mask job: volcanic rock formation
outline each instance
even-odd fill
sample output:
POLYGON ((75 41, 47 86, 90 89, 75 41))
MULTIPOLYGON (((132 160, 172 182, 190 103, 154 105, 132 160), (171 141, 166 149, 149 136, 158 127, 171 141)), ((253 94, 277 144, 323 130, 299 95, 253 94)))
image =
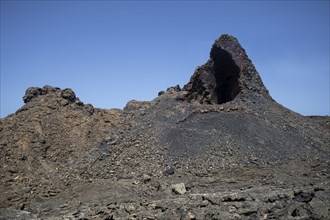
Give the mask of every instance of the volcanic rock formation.
POLYGON ((216 104, 222 104, 233 100, 237 97, 251 99, 256 97, 254 96, 262 96, 268 98, 270 98, 269 94, 253 64, 248 57, 244 49, 242 48, 237 39, 228 35, 223 35, 217 39, 213 45, 210 54, 210 58, 207 63, 197 68, 190 81, 184 88, 188 92, 187 96, 188 100, 197 101, 201 103, 216 104))
POLYGON ((0 120, 0 219, 330 219, 329 159, 330 117, 305 117, 289 110, 275 102, 269 94, 255 68, 236 38, 225 34, 214 42, 208 62, 197 68, 187 85, 182 90, 179 86, 171 87, 150 102, 130 101, 123 110, 115 109, 108 110, 95 108, 91 105, 82 103, 71 89, 62 89, 49 86, 28 88, 23 99, 25 103, 16 113, 0 120))

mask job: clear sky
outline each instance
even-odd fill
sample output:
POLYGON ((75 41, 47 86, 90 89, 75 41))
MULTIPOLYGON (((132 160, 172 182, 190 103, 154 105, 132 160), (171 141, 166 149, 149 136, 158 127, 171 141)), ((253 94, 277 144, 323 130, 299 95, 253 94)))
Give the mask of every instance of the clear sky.
POLYGON ((182 86, 188 82, 196 67, 205 63, 208 59, 211 46, 216 38, 225 33, 237 37, 256 67, 273 98, 281 104, 303 115, 329 115, 329 1, 298 1, 129 1, 1 1, 1 117, 13 113, 24 104, 22 98, 27 87, 50 85, 62 88, 72 88, 84 103, 91 103, 94 107, 105 108, 123 108, 128 100, 153 100, 159 91, 178 84, 182 86))

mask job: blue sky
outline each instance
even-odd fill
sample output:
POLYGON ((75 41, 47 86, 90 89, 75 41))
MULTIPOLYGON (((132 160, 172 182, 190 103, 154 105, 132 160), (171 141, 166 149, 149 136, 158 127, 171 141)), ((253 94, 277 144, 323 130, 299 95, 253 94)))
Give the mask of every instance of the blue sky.
POLYGON ((187 83, 195 68, 207 61, 211 46, 216 38, 225 33, 237 37, 256 67, 273 98, 281 104, 303 115, 329 115, 329 1, 168 1, 5 1, 1 0, 1 118, 13 112, 23 105, 22 97, 27 87, 49 85, 64 88, 72 88, 83 102, 101 108, 123 108, 128 100, 153 100, 159 91, 178 84, 182 86, 187 83))

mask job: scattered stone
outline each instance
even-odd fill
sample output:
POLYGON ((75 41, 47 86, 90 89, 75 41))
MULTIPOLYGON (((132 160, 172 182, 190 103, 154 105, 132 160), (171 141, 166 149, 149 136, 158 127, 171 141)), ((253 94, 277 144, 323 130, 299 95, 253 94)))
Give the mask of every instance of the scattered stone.
POLYGON ((175 169, 172 167, 171 167, 167 169, 163 172, 165 176, 173 175, 175 173, 175 169))
POLYGON ((314 192, 307 192, 297 191, 299 192, 295 192, 294 195, 296 200, 300 202, 309 202, 313 199, 314 195, 314 192))
POLYGON ((23 189, 25 193, 30 193, 32 189, 32 187, 24 187, 23 189))
POLYGON ((143 174, 143 182, 146 183, 150 181, 151 180, 151 176, 147 175, 148 174, 143 174))
POLYGON ((188 220, 192 220, 196 219, 196 217, 193 213, 189 212, 187 214, 187 218, 188 220))
POLYGON ((131 213, 135 211, 136 209, 134 205, 132 204, 128 204, 126 205, 125 206, 125 210, 129 213, 131 213))
POLYGON ((183 183, 179 183, 171 185, 172 191, 176 193, 177 194, 178 194, 182 195, 186 193, 186 191, 185 184, 183 183))

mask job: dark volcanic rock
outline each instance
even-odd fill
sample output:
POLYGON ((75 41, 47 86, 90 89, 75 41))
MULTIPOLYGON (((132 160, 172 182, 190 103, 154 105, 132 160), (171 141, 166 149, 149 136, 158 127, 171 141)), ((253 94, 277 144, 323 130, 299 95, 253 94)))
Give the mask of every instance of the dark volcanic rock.
POLYGON ((65 99, 67 99, 72 102, 76 100, 76 96, 72 89, 68 88, 66 89, 65 89, 61 92, 61 96, 65 99))
POLYGON ((37 87, 31 87, 27 89, 25 93, 25 96, 23 97, 24 103, 26 103, 33 99, 34 97, 38 97, 37 96, 46 94, 46 91, 44 89, 37 87))
POLYGON ((223 35, 216 40, 212 47, 210 54, 210 58, 207 63, 197 68, 187 85, 185 85, 184 90, 188 91, 187 100, 192 101, 197 101, 201 103, 214 104, 222 104, 234 100, 237 96, 240 98, 251 99, 258 95, 266 98, 270 98, 269 94, 253 64, 248 57, 245 51, 234 37, 227 35, 223 35))
MULTIPOLYGON (((57 87, 54 87, 47 85, 42 88, 36 87, 31 87, 26 90, 25 95, 23 98, 24 103, 26 103, 32 100, 32 99, 41 95, 44 95, 48 93, 54 93, 61 90, 57 87)), ((69 90, 73 91, 70 89, 69 89, 69 90)))
POLYGON ((236 38, 223 34, 212 46, 209 61, 197 69, 183 90, 178 86, 171 87, 150 102, 132 100, 121 110, 112 109, 108 110, 94 108, 91 104, 84 105, 71 89, 62 89, 49 86, 28 88, 23 99, 25 103, 16 113, 0 120, 0 219, 284 219, 330 219, 329 212, 330 191, 329 187, 330 151, 329 147, 330 135, 329 117, 305 117, 291 111, 273 101, 253 65, 236 38))

